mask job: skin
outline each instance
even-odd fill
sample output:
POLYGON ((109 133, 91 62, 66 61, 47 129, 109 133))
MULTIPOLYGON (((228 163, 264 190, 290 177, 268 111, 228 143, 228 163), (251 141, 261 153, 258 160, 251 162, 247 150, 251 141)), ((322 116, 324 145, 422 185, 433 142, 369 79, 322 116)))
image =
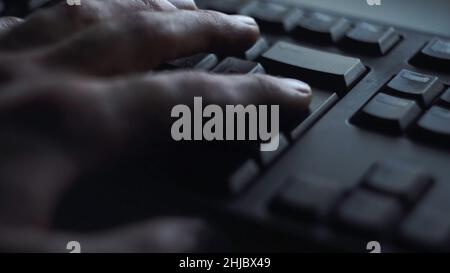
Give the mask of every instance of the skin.
MULTIPOLYGON (((145 0, 121 1, 85 0, 80 7, 70 7, 64 4, 40 11, 25 19, 8 17, 0 19, 0 116, 2 127, 0 133, 0 250, 13 251, 67 252, 66 243, 76 237, 82 244, 83 252, 188 252, 203 249, 208 239, 213 238, 214 230, 205 219, 181 217, 152 218, 92 234, 74 234, 64 230, 55 230, 52 226, 55 211, 64 195, 80 177, 101 166, 112 164, 137 151, 147 154, 156 161, 159 157, 156 147, 169 151, 177 151, 178 146, 169 140, 166 133, 171 127, 170 109, 177 104, 190 104, 195 96, 202 96, 204 104, 256 104, 279 104, 283 119, 293 119, 306 109, 311 99, 311 89, 304 82, 262 75, 228 76, 189 71, 157 72, 152 71, 166 61, 203 52, 213 52, 219 54, 236 54, 250 47, 258 38, 259 30, 254 20, 244 16, 230 16, 215 12, 198 10, 192 0, 145 0)), ((214 154, 208 153, 208 147, 195 147, 195 152, 209 159, 220 158, 231 146, 240 144, 227 143, 214 146, 214 154)), ((189 148, 177 153, 189 159, 189 148)))

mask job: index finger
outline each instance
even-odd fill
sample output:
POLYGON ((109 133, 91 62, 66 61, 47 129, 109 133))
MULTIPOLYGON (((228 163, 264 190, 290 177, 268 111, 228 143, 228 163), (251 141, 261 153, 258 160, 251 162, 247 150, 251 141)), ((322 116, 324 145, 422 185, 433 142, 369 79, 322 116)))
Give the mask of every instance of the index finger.
POLYGON ((40 61, 57 68, 69 68, 85 74, 112 75, 145 71, 159 66, 162 62, 202 52, 214 52, 222 54, 241 52, 250 47, 257 39, 259 35, 259 29, 256 23, 252 18, 244 16, 231 16, 216 12, 199 10, 193 11, 179 10, 172 12, 156 12, 152 13, 144 12, 99 25, 80 33, 71 39, 63 43, 49 49, 40 57, 40 61))

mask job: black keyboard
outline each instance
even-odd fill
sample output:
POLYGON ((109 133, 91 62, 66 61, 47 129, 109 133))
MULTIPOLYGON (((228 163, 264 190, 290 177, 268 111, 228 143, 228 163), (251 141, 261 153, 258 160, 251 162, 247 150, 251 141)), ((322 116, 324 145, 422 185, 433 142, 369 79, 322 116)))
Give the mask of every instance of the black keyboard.
MULTIPOLYGON (((274 250, 274 245, 283 250, 334 250, 365 251, 366 242, 376 240, 382 243, 384 251, 425 250, 450 250, 450 39, 358 18, 347 17, 323 10, 314 10, 298 5, 282 4, 278 1, 238 0, 200 0, 196 2, 200 7, 232 14, 242 14, 254 17, 261 27, 262 37, 252 48, 238 56, 219 56, 207 52, 164 64, 160 70, 189 69, 208 71, 212 73, 264 73, 300 79, 313 85, 314 96, 309 112, 299 119, 295 125, 283 128, 279 150, 275 152, 249 155, 223 160, 233 162, 232 167, 205 166, 205 170, 211 167, 216 178, 213 186, 200 183, 202 187, 181 187, 179 195, 200 207, 205 205, 211 208, 210 214, 214 216, 240 240, 248 242, 248 248, 255 250, 274 250)), ((76 221, 74 216, 66 226, 76 221)))

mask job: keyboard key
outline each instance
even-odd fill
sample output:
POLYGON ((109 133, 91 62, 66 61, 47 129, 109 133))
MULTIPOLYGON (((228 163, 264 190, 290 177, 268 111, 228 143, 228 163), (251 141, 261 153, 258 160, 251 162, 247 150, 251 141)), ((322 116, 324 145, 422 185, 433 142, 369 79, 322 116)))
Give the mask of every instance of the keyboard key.
POLYGON ((262 55, 260 60, 267 71, 271 74, 300 79, 318 87, 322 87, 328 89, 332 92, 339 92, 344 93, 352 87, 363 75, 366 71, 365 67, 359 59, 326 52, 312 49, 285 42, 278 42, 262 55))
POLYGON ((243 0, 223 0, 219 1, 215 0, 196 0, 196 3, 199 8, 213 10, 229 14, 237 14, 242 7, 244 5, 249 1, 243 0))
POLYGON ((261 65, 261 64, 249 61, 243 60, 233 57, 227 57, 227 58, 223 60, 220 64, 213 69, 212 72, 216 73, 227 74, 246 74, 265 73, 264 69, 261 65))
POLYGON ((272 206, 274 210, 281 214, 289 214, 296 218, 310 218, 319 219, 325 217, 331 212, 339 198, 340 198, 346 189, 334 181, 330 181, 315 177, 302 176, 301 178, 293 177, 288 178, 277 194, 272 202, 272 206))
POLYGON ((431 177, 426 174, 421 170, 412 166, 406 164, 402 162, 386 161, 386 162, 375 164, 369 171, 364 178, 364 182, 366 186, 374 190, 397 197, 407 205, 413 205, 419 198, 428 188, 431 185, 432 181, 431 177))
POLYGON ((241 56, 239 56, 243 59, 250 60, 248 61, 253 61, 260 57, 261 55, 269 49, 269 44, 266 39, 262 38, 260 38, 256 43, 241 56))
POLYGON ((448 215, 448 211, 444 211, 428 205, 421 205, 409 215, 401 226, 400 231, 400 235, 408 244, 412 244, 434 250, 446 250, 448 251, 450 243, 450 218, 448 215))
POLYGON ((446 71, 447 73, 450 69, 450 40, 446 40, 438 38, 435 38, 429 42, 418 54, 413 60, 413 63, 419 66, 429 68, 446 71))
POLYGON ((313 89, 313 97, 309 107, 309 110, 297 119, 301 121, 293 126, 288 126, 288 130, 290 139, 295 140, 299 139, 308 129, 312 126, 328 111, 340 100, 337 94, 315 89, 313 89))
POLYGON ((438 77, 427 75, 403 69, 394 79, 389 82, 387 86, 389 91, 394 95, 415 99, 421 105, 425 107, 429 107, 435 99, 443 90, 443 86, 439 81, 438 77))
POLYGON ((417 127, 418 125, 419 134, 423 137, 430 141, 442 142, 448 144, 450 143, 450 110, 437 106, 433 106, 418 122, 417 127))
POLYGON ((287 139, 284 135, 285 134, 280 134, 279 137, 279 146, 277 150, 273 151, 268 151, 260 152, 260 161, 262 166, 267 166, 273 162, 280 154, 288 148, 289 144, 288 140, 287 139))
POLYGON ((389 133, 402 133, 418 118, 422 111, 415 101, 391 96, 383 93, 380 93, 373 98, 360 112, 357 116, 356 121, 361 126, 381 129, 389 133))
POLYGON ((190 57, 183 58, 168 62, 161 67, 161 69, 189 69, 204 70, 206 71, 211 69, 218 64, 218 57, 214 54, 201 53, 190 57))
POLYGON ((235 196, 243 192, 257 176, 259 173, 259 169, 255 161, 250 159, 248 160, 240 167, 233 173, 230 175, 228 183, 228 192, 224 193, 230 196, 235 196))
POLYGON ((347 226, 362 230, 363 231, 379 233, 388 231, 395 227, 395 225, 401 218, 403 214, 403 210, 401 204, 395 199, 390 197, 365 190, 357 190, 351 194, 348 198, 341 203, 337 212, 337 218, 339 222, 347 226))
POLYGON ((360 22, 349 32, 347 33, 344 45, 350 48, 365 52, 369 54, 380 55, 385 55, 400 40, 400 35, 391 27, 385 27, 364 22, 360 22))
POLYGON ((439 104, 448 108, 450 108, 450 88, 448 88, 445 93, 441 96, 439 100, 439 104))
POLYGON ((254 18, 258 23, 261 28, 266 31, 279 32, 289 32, 294 29, 298 21, 301 17, 303 13, 301 10, 288 6, 270 2, 253 1, 246 5, 240 10, 240 14, 246 15, 254 18))
POLYGON ((332 42, 336 42, 342 38, 350 27, 350 22, 346 19, 329 15, 322 13, 317 12, 313 12, 301 18, 296 28, 296 33, 297 37, 301 39, 305 38, 314 41, 326 42, 330 43, 332 42))

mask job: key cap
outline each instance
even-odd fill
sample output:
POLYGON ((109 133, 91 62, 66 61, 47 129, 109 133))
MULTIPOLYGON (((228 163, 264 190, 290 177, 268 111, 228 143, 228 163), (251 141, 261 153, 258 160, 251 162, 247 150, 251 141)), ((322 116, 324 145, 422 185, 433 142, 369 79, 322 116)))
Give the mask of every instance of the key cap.
POLYGON ((448 108, 450 108, 450 88, 448 88, 445 93, 441 96, 439 100, 439 104, 448 108))
POLYGON ((255 60, 259 57, 265 52, 269 49, 269 44, 265 38, 260 38, 254 45, 243 54, 239 57, 250 61, 254 61, 255 60))
POLYGON ((441 142, 448 145, 450 142, 450 110, 437 106, 433 106, 418 122, 417 126, 419 131, 417 133, 428 141, 441 142))
POLYGON ((332 210, 335 204, 345 191, 345 188, 334 181, 330 181, 316 177, 305 176, 303 174, 301 178, 295 177, 289 177, 277 193, 271 204, 273 210, 280 214, 286 214, 296 218, 303 218, 318 219, 326 217, 332 210))
POLYGON ((396 222, 400 220, 403 214, 403 210, 401 204, 396 199, 386 196, 364 190, 357 190, 350 195, 347 199, 342 202, 338 208, 337 215, 338 222, 348 226, 363 231, 377 233, 383 233, 388 231, 395 227, 396 222))
POLYGON ((323 42, 332 43, 336 42, 342 38, 350 27, 350 23, 347 19, 333 16, 322 13, 317 12, 313 12, 301 18, 295 30, 296 37, 301 39, 305 38, 314 41, 318 41, 323 42))
POLYGON ((279 4, 270 2, 252 1, 245 6, 240 10, 240 14, 249 16, 254 18, 258 23, 261 28, 266 31, 279 32, 289 32, 293 30, 298 21, 301 17, 303 13, 301 10, 284 5, 279 4))
POLYGON ((345 38, 344 45, 349 48, 365 52, 366 53, 376 55, 385 55, 399 42, 401 37, 396 32, 392 27, 385 27, 364 22, 360 22, 349 32, 347 34, 345 38))
POLYGON ((220 64, 213 69, 212 72, 216 73, 227 74, 248 74, 265 73, 264 69, 261 65, 261 64, 249 61, 243 60, 233 57, 227 57, 227 58, 223 60, 220 64))
POLYGON ((159 69, 189 69, 204 70, 206 71, 211 69, 218 64, 218 57, 214 54, 201 53, 190 57, 183 58, 168 62, 159 69))
POLYGON ((450 243, 450 217, 448 217, 448 211, 443 211, 435 207, 424 204, 417 208, 409 215, 401 226, 400 231, 400 236, 406 243, 434 250, 448 251, 450 243))
POLYGON ((204 9, 214 10, 225 13, 230 14, 237 14, 238 12, 248 1, 244 0, 219 0, 221 1, 213 0, 197 0, 196 3, 199 8, 204 9))
POLYGON ((448 73, 450 69, 450 40, 447 40, 439 38, 434 38, 421 50, 413 60, 413 64, 417 65, 421 67, 429 68, 443 71, 448 73))
POLYGON ((366 186, 374 190, 397 197, 398 198, 407 205, 411 205, 418 201, 420 197, 431 185, 432 181, 431 177, 426 174, 420 169, 406 164, 402 162, 392 161, 384 161, 386 162, 378 163, 370 169, 363 180, 366 186))
POLYGON ((287 42, 279 42, 261 56, 260 61, 268 72, 271 74, 300 79, 318 87, 326 88, 333 92, 337 92, 344 93, 350 89, 363 75, 366 71, 365 67, 359 59, 326 52, 295 45, 287 42))
POLYGON ((393 79, 389 82, 387 86, 389 91, 394 95, 410 98, 418 101, 421 106, 428 108, 435 99, 443 90, 443 86, 437 77, 423 74, 404 69, 393 79))
POLYGON ((422 111, 415 101, 395 97, 382 93, 380 93, 373 98, 360 112, 357 117, 357 124, 365 127, 381 129, 389 133, 402 133, 418 118, 422 111))

